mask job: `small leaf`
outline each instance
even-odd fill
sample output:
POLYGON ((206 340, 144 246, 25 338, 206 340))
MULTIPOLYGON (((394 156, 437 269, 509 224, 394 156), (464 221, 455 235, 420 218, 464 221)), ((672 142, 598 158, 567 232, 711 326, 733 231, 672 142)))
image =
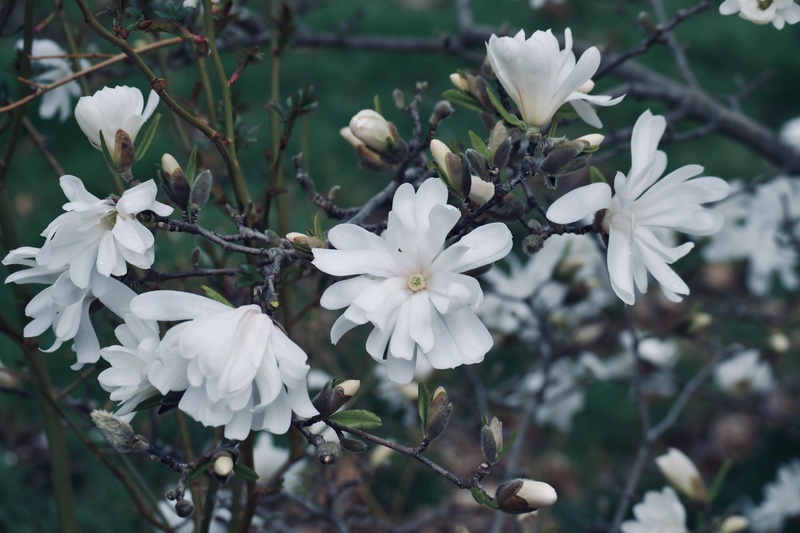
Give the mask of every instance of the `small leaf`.
POLYGON ((499 509, 499 505, 489 497, 482 491, 477 487, 471 487, 470 492, 476 502, 482 505, 485 505, 493 509, 499 509))
POLYGON ((191 186, 195 180, 196 174, 197 152, 197 147, 193 145, 189 158, 186 171, 186 176, 188 181, 191 186))
POLYGON ((142 159, 147 152, 155 136, 161 116, 158 112, 146 122, 139 135, 139 142, 136 148, 136 161, 142 159))
POLYGON ((455 89, 448 89, 441 94, 442 98, 454 104, 467 109, 480 111, 482 108, 478 102, 470 95, 455 89))
POLYGON ((515 116, 509 113, 503 106, 498 98, 488 86, 486 88, 488 96, 492 104, 501 116, 506 122, 523 130, 529 129, 525 123, 515 116))
POLYGON ((508 452, 515 441, 519 432, 519 429, 515 429, 514 433, 508 441, 498 453, 496 457, 496 462, 498 461, 508 452))
POLYGON ((324 242, 324 232, 321 223, 321 211, 319 211, 315 214, 314 221, 314 233, 312 236, 316 237, 324 242))
POLYGON ((101 145, 101 149, 106 163, 109 168, 118 173, 119 173, 119 169, 111 154, 102 131, 102 129, 99 134, 101 145))
POLYGON ((589 171, 590 183, 607 183, 607 180, 605 176, 598 168, 594 166, 590 166, 589 171))
POLYGON ((486 160, 491 160, 491 155, 485 143, 474 131, 470 130, 469 134, 472 145, 472 147, 482 155, 486 160))
POLYGON ((733 461, 731 459, 727 459, 715 476, 711 484, 711 488, 709 492, 709 503, 713 502, 718 495, 723 485, 724 481, 733 465, 733 461))
POLYGON ((162 399, 165 397, 161 394, 156 394, 138 403, 134 409, 134 411, 139 411, 149 409, 161 405, 162 399))
POLYGON ((382 112, 380 99, 377 93, 374 97, 374 109, 377 113, 382 115, 382 112))
POLYGON ((330 417, 331 420, 348 427, 355 429, 373 429, 381 426, 382 422, 379 416, 372 412, 364 410, 347 410, 335 414, 330 417))
POLYGON ((232 308, 234 307, 229 301, 213 289, 203 284, 202 288, 205 293, 207 297, 211 298, 213 300, 228 306, 232 308))
POLYGON ((187 477, 187 481, 192 481, 196 479, 206 471, 209 467, 211 463, 211 459, 206 459, 201 462, 191 471, 187 477))
POLYGON ((234 473, 239 477, 244 480, 248 482, 254 482, 260 478, 257 473, 248 467, 240 463, 235 463, 233 469, 234 473))
POLYGON ((423 431, 427 424, 427 417, 430 409, 431 399, 431 393, 423 382, 420 382, 418 388, 418 412, 422 422, 423 431))

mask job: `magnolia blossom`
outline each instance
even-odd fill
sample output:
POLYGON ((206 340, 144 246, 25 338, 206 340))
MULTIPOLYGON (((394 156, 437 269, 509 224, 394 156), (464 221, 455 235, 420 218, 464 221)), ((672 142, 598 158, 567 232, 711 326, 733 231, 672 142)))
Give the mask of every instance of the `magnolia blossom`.
POLYGON ((599 50, 594 46, 586 50, 577 61, 573 52, 571 30, 565 29, 565 48, 561 50, 557 39, 550 30, 536 32, 527 40, 523 29, 513 37, 498 37, 492 34, 487 45, 487 57, 494 72, 501 84, 520 111, 523 121, 532 127, 540 128, 547 124, 561 106, 569 102, 582 120, 595 127, 603 126, 595 111, 588 103, 606 106, 618 104, 623 97, 613 98, 603 95, 588 95, 586 89, 592 87, 591 78, 599 67, 601 58, 599 50))
POLYGON ((787 24, 791 25, 800 21, 800 6, 796 4, 794 0, 726 0, 719 6, 719 12, 724 15, 739 13, 740 17, 760 25, 766 24, 771 22, 776 29, 780 30, 787 24))
POLYGON ((693 242, 674 247, 666 246, 654 233, 655 228, 666 228, 694 235, 710 235, 722 228, 724 216, 700 205, 726 198, 730 188, 723 179, 712 177, 694 178, 704 170, 700 165, 686 165, 661 178, 666 167, 667 156, 656 148, 667 124, 663 116, 655 116, 648 110, 640 116, 634 127, 631 141, 632 165, 628 175, 618 172, 615 178, 613 197, 611 187, 605 183, 594 183, 569 192, 554 202, 547 211, 547 218, 558 224, 566 224, 578 221, 597 211, 604 211, 602 223, 608 234, 607 262, 612 286, 618 297, 631 306, 635 300, 635 288, 644 294, 648 287, 648 271, 659 282, 666 297, 673 301, 680 301, 689 291, 688 286, 668 265, 687 254, 694 247, 693 242))
POLYGON ((756 532, 780 531, 784 521, 788 518, 800 516, 800 459, 795 458, 790 462, 782 465, 778 470, 777 479, 764 487, 764 502, 750 512, 749 516, 751 529, 756 532))
MULTIPOLYGON (((81 88, 77 81, 71 81, 63 85, 44 93, 41 97, 41 104, 39 110, 39 114, 42 119, 50 119, 56 117, 63 123, 72 113, 72 99, 81 96, 81 88)), ((70 61, 66 58, 47 57, 32 61, 32 67, 34 71, 34 81, 42 85, 48 85, 69 77, 73 74, 70 61)), ((62 56, 67 53, 54 41, 48 39, 32 40, 31 56, 35 57, 50 56, 62 56)), ((15 47, 21 50, 23 46, 23 40, 18 40, 15 47)), ((88 66, 87 60, 81 60, 82 65, 88 66)))
POLYGON ((54 344, 43 352, 54 352, 65 342, 73 340, 78 362, 72 367, 78 370, 83 364, 96 362, 99 358, 100 346, 89 317, 89 306, 97 299, 118 316, 125 314, 135 293, 124 284, 113 278, 105 277, 93 270, 89 275, 89 282, 86 287, 78 287, 71 277, 67 266, 53 269, 42 265, 36 260, 41 250, 33 247, 23 247, 12 251, 1 261, 5 265, 16 265, 30 267, 11 274, 6 278, 5 283, 27 284, 31 283, 49 285, 27 303, 25 314, 33 320, 25 326, 23 333, 25 337, 37 337, 51 327, 56 338, 54 344))
POLYGON ((760 360, 760 352, 756 349, 744 351, 729 359, 719 363, 714 370, 714 380, 718 387, 730 394, 737 395, 745 395, 749 393, 763 394, 771 391, 774 385, 774 378, 771 368, 767 362, 760 360))
POLYGON ((800 117, 796 117, 785 122, 781 127, 779 134, 780 139, 787 144, 795 149, 800 151, 800 117))
POLYGON ((733 183, 736 194, 714 206, 714 210, 722 214, 728 222, 722 230, 711 238, 711 242, 703 250, 704 259, 711 262, 724 262, 745 259, 747 263, 747 289, 757 296, 765 296, 770 290, 776 278, 786 289, 793 290, 800 286, 796 268, 799 256, 796 248, 785 244, 800 236, 800 184, 796 178, 782 176, 761 185, 752 193, 739 190, 744 186, 733 183))
POLYGON ((348 308, 331 329, 331 339, 334 344, 350 329, 369 322, 374 326, 366 345, 367 351, 376 361, 386 363, 390 380, 406 384, 412 379, 417 357, 426 357, 434 368, 441 369, 480 362, 492 345, 491 335, 475 314, 483 295, 477 280, 463 273, 504 257, 512 247, 512 236, 505 224, 493 223, 476 229, 449 248, 444 247, 446 236, 460 218, 460 211, 447 204, 447 187, 438 179, 433 178, 424 182, 416 193, 410 184, 401 185, 394 196, 393 207, 388 216, 388 227, 383 236, 377 236, 356 225, 343 223, 329 231, 329 240, 336 250, 315 248, 313 264, 322 271, 335 276, 358 276, 334 284, 325 291, 320 302, 325 309, 348 308))
POLYGON ((119 417, 130 414, 141 401, 157 394, 157 389, 151 385, 147 378, 150 367, 155 359, 156 351, 160 341, 158 325, 155 321, 144 321, 130 314, 125 314, 125 323, 115 328, 115 335, 121 344, 100 349, 100 356, 112 366, 98 375, 98 380, 104 390, 110 393, 111 400, 120 402, 120 407, 115 415, 119 417))
POLYGON ((349 124, 349 128, 353 136, 370 148, 381 153, 387 152, 390 148, 399 138, 396 130, 392 123, 387 121, 382 115, 373 110, 365 109, 353 116, 349 124))
POLYGON ((143 125, 153 113, 159 102, 159 98, 156 92, 151 90, 146 106, 140 89, 124 86, 117 86, 113 88, 106 87, 94 93, 94 95, 81 97, 75 109, 75 117, 81 129, 95 148, 101 149, 100 132, 102 134, 110 154, 116 154, 116 138, 118 130, 125 131, 133 143, 143 125))
POLYGON ((541 403, 537 406, 534 416, 537 424, 553 426, 563 432, 571 430, 574 416, 583 409, 585 402, 585 395, 582 382, 589 377, 589 368, 583 364, 582 360, 560 359, 549 367, 547 374, 540 369, 524 377, 509 398, 510 404, 521 406, 530 401, 532 397, 541 395, 541 403))
POLYGON ((633 511, 636 520, 626 521, 621 526, 622 533, 686 533, 686 512, 672 487, 664 487, 661 492, 653 491, 648 491, 645 495, 643 502, 634 506, 633 511))
POLYGON ((680 492, 692 499, 700 501, 705 501, 709 498, 707 488, 703 479, 694 463, 682 452, 675 448, 669 448, 668 453, 657 457, 655 460, 660 471, 671 485, 680 492))
POLYGON ((289 429, 293 409, 300 416, 310 417, 317 414, 308 396, 306 377, 309 369, 305 352, 293 342, 255 304, 232 308, 209 298, 176 291, 155 291, 137 296, 131 304, 131 312, 141 320, 186 321, 171 328, 160 343, 148 372, 149 382, 163 394, 172 391, 185 391, 177 407, 206 426, 225 426, 225 438, 244 439, 251 430, 267 430, 273 433, 284 433, 289 429))
POLYGON ((174 209, 155 200, 158 188, 152 179, 128 190, 115 202, 113 198, 100 199, 89 193, 79 178, 69 175, 60 177, 61 188, 70 201, 63 206, 66 212, 49 224, 42 234, 47 240, 36 255, 37 264, 52 270, 69 269, 69 277, 76 286, 83 289, 89 287, 94 270, 105 277, 123 275, 127 272, 126 261, 140 268, 149 268, 154 260, 154 236, 135 216, 142 212, 151 211, 162 216, 169 215, 174 209))

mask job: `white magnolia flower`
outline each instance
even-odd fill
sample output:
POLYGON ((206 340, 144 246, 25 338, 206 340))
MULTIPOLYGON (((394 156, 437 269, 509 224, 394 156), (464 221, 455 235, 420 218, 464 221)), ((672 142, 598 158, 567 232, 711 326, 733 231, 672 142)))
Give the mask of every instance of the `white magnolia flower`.
POLYGON ((447 187, 438 179, 433 178, 424 182, 416 193, 410 184, 402 184, 395 194, 386 232, 381 238, 354 224, 340 224, 329 231, 329 240, 336 249, 314 249, 314 265, 322 271, 335 276, 359 275, 353 278, 338 282, 327 289, 320 300, 325 309, 348 308, 332 327, 331 339, 334 344, 350 329, 370 321, 374 327, 365 346, 375 361, 387 363, 389 379, 405 384, 413 378, 416 357, 425 356, 434 368, 441 369, 480 362, 493 344, 490 334, 475 314, 483 295, 477 280, 463 273, 504 257, 512 247, 512 236, 507 227, 500 223, 489 224, 476 229, 448 248, 444 247, 447 234, 460 218, 459 210, 447 204, 447 187))
POLYGON ((141 320, 186 321, 171 328, 164 336, 148 373, 149 382, 163 394, 172 391, 185 391, 178 407, 196 420, 208 426, 225 426, 225 438, 244 439, 251 429, 256 431, 264 429, 273 433, 285 433, 290 426, 292 410, 304 418, 317 414, 308 396, 306 377, 309 370, 306 353, 287 337, 256 304, 232 308, 206 297, 175 291, 155 291, 137 296, 131 304, 131 312, 141 320))
POLYGON ((779 134, 780 139, 787 144, 797 150, 800 150, 800 117, 796 117, 784 123, 781 127, 779 134))
POLYGON ((592 126, 602 127, 596 112, 588 103, 606 106, 618 104, 623 97, 614 98, 604 95, 588 95, 583 91, 599 67, 601 58, 599 50, 594 46, 586 50, 577 62, 573 52, 571 31, 567 28, 565 32, 565 49, 561 50, 557 39, 550 30, 536 32, 527 40, 523 29, 513 37, 498 37, 492 34, 487 45, 487 56, 490 64, 499 81, 519 110, 523 121, 531 127, 540 128, 547 124, 559 108, 566 103, 570 103, 580 118, 592 126))
POLYGON ((574 416, 583 409, 585 402, 585 394, 581 382, 589 377, 589 370, 581 360, 560 359, 550 366, 546 374, 540 370, 531 373, 524 377, 510 398, 510 404, 515 405, 522 405, 533 397, 542 394, 541 404, 537 405, 534 417, 537 424, 553 426, 565 433, 571 429, 574 416), (544 394, 540 393, 544 387, 544 394))
POLYGON ((124 275, 127 271, 126 262, 143 269, 149 268, 154 260, 154 236, 135 216, 142 212, 151 211, 162 216, 169 215, 174 209, 155 200, 158 188, 152 179, 126 191, 116 202, 111 198, 99 199, 87 191, 79 178, 69 175, 60 177, 61 188, 70 201, 63 206, 66 212, 49 224, 42 234, 47 240, 35 257, 38 265, 54 270, 69 268, 69 277, 76 286, 84 289, 90 286, 90 280, 94 271, 106 277, 124 275))
POLYGON ((791 25, 800 21, 800 6, 792 0, 726 0, 720 5, 719 12, 723 15, 730 15, 738 12, 741 18, 760 25, 766 24, 771 22, 776 29, 780 30, 787 24, 791 25))
POLYGON ((781 466, 778 470, 777 479, 764 487, 764 502, 750 512, 749 517, 752 530, 759 533, 764 532, 776 532, 781 530, 784 521, 788 518, 800 515, 800 459, 793 459, 792 461, 781 466))
POLYGON ((760 360, 760 352, 756 349, 750 349, 742 352, 731 358, 719 363, 714 370, 714 379, 717 386, 727 393, 734 395, 745 395, 751 393, 762 394, 770 392, 774 385, 774 378, 771 368, 767 362, 760 360))
POLYGON ((581 187, 569 192, 554 202, 547 211, 547 218, 556 223, 565 224, 575 222, 597 211, 604 210, 603 227, 609 233, 607 261, 612 287, 619 298, 631 306, 635 300, 635 288, 644 294, 648 287, 648 271, 652 274, 661 285, 663 294, 673 301, 679 301, 690 289, 668 265, 687 254, 693 247, 694 243, 685 243, 677 247, 666 246, 654 235, 654 229, 665 228, 696 235, 710 235, 722 227, 725 218, 719 213, 705 208, 700 204, 721 200, 729 193, 729 186, 724 180, 713 177, 694 178, 704 170, 700 165, 686 165, 661 178, 666 167, 667 156, 656 148, 667 124, 663 116, 654 116, 649 110, 640 116, 634 127, 631 141, 632 165, 628 176, 618 171, 614 184, 614 195, 609 184, 596 183, 581 187))
POLYGON ((653 491, 648 491, 645 495, 643 502, 634 506, 633 511, 636 520, 625 521, 621 526, 622 533, 686 533, 686 512, 672 487, 664 487, 661 492, 653 491))
MULTIPOLYGON (((81 88, 77 81, 71 81, 63 85, 45 93, 41 97, 41 104, 39 110, 39 114, 42 119, 50 119, 58 116, 59 121, 64 122, 70 115, 72 111, 72 99, 81 96, 81 88)), ((32 67, 34 71, 34 81, 42 85, 47 85, 69 77, 73 74, 70 61, 64 58, 48 57, 32 61, 32 67)), ((33 40, 31 54, 34 57, 66 55, 66 53, 57 43, 48 39, 33 40)), ((21 50, 23 46, 23 40, 18 40, 15 47, 21 50)), ((80 62, 88 66, 86 59, 80 62)))
POLYGON ((118 130, 124 130, 134 143, 141 128, 154 112, 159 102, 159 98, 156 92, 151 90, 146 106, 140 89, 124 86, 117 86, 113 88, 106 87, 94 93, 94 95, 81 97, 75 109, 75 117, 81 129, 95 148, 101 149, 100 131, 102 133, 110 154, 113 156, 116 152, 116 135, 118 130))
POLYGON ((369 147, 378 152, 384 153, 388 151, 390 146, 394 144, 399 138, 396 130, 393 124, 389 122, 379 113, 370 109, 360 110, 350 121, 349 126, 350 131, 354 137, 369 147))
MULTIPOLYGON (((721 231, 712 237, 710 243, 703 249, 703 257, 710 262, 724 262, 745 259, 747 263, 747 287, 754 295, 763 296, 769 292, 776 277, 786 289, 793 290, 800 286, 800 279, 797 274, 798 251, 792 246, 787 246, 787 242, 800 237, 800 182, 794 178, 783 176, 758 186, 754 193, 738 191, 729 198, 714 206, 714 210, 720 212, 728 222, 721 231)), ((740 189, 742 185, 734 183, 734 189, 740 189)))
POLYGON ((160 339, 158 326, 155 321, 144 321, 130 314, 124 315, 125 323, 115 328, 115 335, 121 344, 100 349, 100 354, 111 366, 98 375, 98 380, 103 389, 110 393, 110 399, 119 402, 119 408, 114 415, 123 418, 127 415, 133 416, 133 410, 142 401, 157 394, 157 390, 148 380, 148 372, 155 358, 160 339))
POLYGON ((105 277, 93 270, 89 275, 89 281, 86 287, 78 287, 70 277, 67 265, 54 269, 42 265, 36 261, 41 249, 30 247, 23 247, 12 251, 1 261, 5 265, 18 265, 30 268, 13 273, 6 278, 6 283, 26 284, 30 283, 50 285, 32 298, 25 308, 25 314, 33 320, 25 326, 23 333, 25 337, 37 337, 51 327, 56 338, 54 345, 42 351, 49 353, 55 351, 65 342, 73 340, 78 360, 72 369, 78 369, 84 364, 98 362, 101 347, 89 317, 89 307, 95 299, 99 299, 106 307, 119 316, 123 316, 129 309, 130 302, 136 294, 124 284, 113 278, 105 277))
POLYGON ((667 453, 660 456, 655 459, 657 465, 662 474, 673 487, 685 495, 692 499, 700 501, 705 501, 709 498, 707 488, 703 479, 694 463, 682 452, 675 448, 669 448, 667 453))

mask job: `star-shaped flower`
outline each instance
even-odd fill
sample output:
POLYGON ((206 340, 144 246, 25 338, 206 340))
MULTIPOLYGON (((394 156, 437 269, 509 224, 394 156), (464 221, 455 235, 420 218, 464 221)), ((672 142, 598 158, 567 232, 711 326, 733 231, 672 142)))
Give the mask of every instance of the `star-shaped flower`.
POLYGON ((322 296, 321 305, 327 309, 348 308, 332 327, 331 339, 334 344, 350 329, 369 322, 374 326, 366 345, 368 353, 377 361, 386 363, 389 379, 404 384, 412 380, 417 356, 426 357, 434 368, 441 369, 480 362, 492 345, 491 335, 474 312, 484 296, 476 279, 463 273, 502 258, 511 250, 512 235, 504 224, 494 223, 477 228, 449 248, 445 248, 445 239, 460 217, 459 210, 447 204, 447 187, 438 179, 433 178, 424 182, 416 193, 410 184, 402 184, 396 191, 385 234, 379 237, 354 224, 342 224, 329 231, 329 240, 336 250, 315 248, 313 264, 322 271, 335 276, 358 276, 333 284, 322 296))

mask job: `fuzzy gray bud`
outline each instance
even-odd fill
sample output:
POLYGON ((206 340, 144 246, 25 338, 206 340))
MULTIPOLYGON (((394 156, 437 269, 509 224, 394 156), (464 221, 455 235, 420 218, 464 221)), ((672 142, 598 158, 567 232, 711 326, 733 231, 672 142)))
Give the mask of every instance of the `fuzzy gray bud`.
POLYGON ((313 399, 312 403, 322 417, 329 417, 339 409, 357 393, 360 387, 360 380, 351 380, 338 381, 334 380, 327 382, 323 388, 313 399))
POLYGON ((209 199, 213 184, 213 177, 210 170, 205 170, 196 177, 192 185, 190 196, 190 205, 193 210, 198 210, 202 208, 209 199))
POLYGON ((502 449, 503 445, 502 424, 497 417, 493 417, 488 425, 481 426, 481 431, 480 440, 481 450, 484 460, 491 465, 497 461, 497 455, 502 449))
POLYGON ((425 438, 430 441, 434 440, 443 433, 449 421, 453 407, 449 400, 446 390, 442 387, 438 387, 434 392, 432 396, 431 403, 426 421, 425 434, 425 438))
POLYGON ((161 175, 163 188, 168 197, 183 211, 187 211, 190 193, 190 186, 186 177, 183 171, 173 156, 166 153, 162 155, 161 166, 161 175))
POLYGON ((341 447, 337 442, 325 441, 317 447, 317 459, 323 464, 335 464, 342 455, 341 447))
POLYGON ((115 162, 121 173, 129 172, 136 159, 134 144, 129 134, 124 130, 118 129, 115 136, 115 148, 113 156, 115 162))
POLYGON ((136 434, 130 424, 116 417, 111 413, 104 410, 95 410, 90 415, 93 423, 104 436, 114 449, 121 453, 138 452, 148 452, 150 445, 144 436, 136 434))
POLYGON ((176 513, 179 517, 184 518, 189 516, 193 513, 194 509, 192 502, 187 499, 181 499, 176 503, 175 508, 176 513))
POLYGON ((541 235, 534 233, 524 238, 522 245, 523 250, 526 254, 531 255, 535 254, 542 249, 544 241, 543 237, 541 235))
POLYGON ((437 126, 443 120, 450 116, 453 112, 453 108, 451 104, 445 100, 437 102, 431 115, 429 119, 429 123, 433 126, 437 126))

